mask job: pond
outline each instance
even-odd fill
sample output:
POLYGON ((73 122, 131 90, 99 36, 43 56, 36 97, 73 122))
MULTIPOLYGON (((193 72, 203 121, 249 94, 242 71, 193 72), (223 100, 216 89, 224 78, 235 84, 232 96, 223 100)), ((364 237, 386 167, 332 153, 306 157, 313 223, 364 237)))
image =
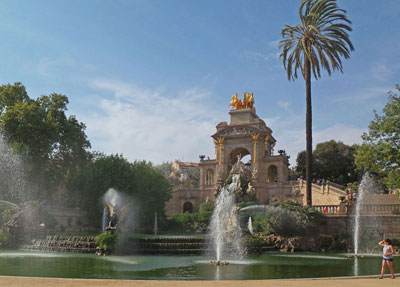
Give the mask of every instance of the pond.
MULTIPOLYGON (((160 280, 242 280, 288 278, 305 278, 368 275, 380 274, 381 255, 370 255, 360 258, 349 258, 343 254, 294 253, 295 254, 271 253, 255 256, 249 256, 245 259, 232 262, 228 265, 218 266, 209 265, 209 258, 198 256, 98 256, 91 254, 59 253, 24 251, 2 250, 0 254, 0 275, 46 277, 80 278, 115 279, 160 280)), ((394 268, 396 273, 400 272, 400 265, 395 259, 394 268)))

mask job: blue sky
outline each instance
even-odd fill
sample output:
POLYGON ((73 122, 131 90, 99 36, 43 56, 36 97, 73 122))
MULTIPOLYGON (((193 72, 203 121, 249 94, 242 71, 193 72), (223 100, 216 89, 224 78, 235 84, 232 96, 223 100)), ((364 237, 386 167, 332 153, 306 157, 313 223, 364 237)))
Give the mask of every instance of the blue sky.
MULTIPOLYGON (((233 93, 254 92, 257 113, 272 130, 277 142, 277 149, 286 149, 293 165, 298 152, 305 149, 305 90, 303 78, 291 83, 287 79, 279 55, 278 43, 281 38, 280 31, 284 24, 298 24, 298 1, 291 0, 249 1, 167 1, 163 0, 123 1, 13 1, 0 2, 0 32, 3 40, 0 46, 0 84, 23 82, 32 98, 55 92, 65 94, 70 98, 69 112, 87 125, 87 134, 94 150, 110 153, 123 153, 129 160, 144 159, 157 163, 178 159, 198 162, 198 154, 205 154, 214 158, 211 136, 220 121, 229 121, 227 106, 233 93)), ((321 80, 312 82, 314 144, 331 139, 341 140, 347 144, 360 143, 362 132, 366 131, 375 109, 380 112, 387 100, 387 92, 394 89, 396 83, 400 83, 400 1, 396 0, 340 0, 338 5, 347 11, 348 18, 353 22, 351 36, 355 49, 350 60, 344 60, 344 74, 336 73, 329 77, 325 72, 321 80)))

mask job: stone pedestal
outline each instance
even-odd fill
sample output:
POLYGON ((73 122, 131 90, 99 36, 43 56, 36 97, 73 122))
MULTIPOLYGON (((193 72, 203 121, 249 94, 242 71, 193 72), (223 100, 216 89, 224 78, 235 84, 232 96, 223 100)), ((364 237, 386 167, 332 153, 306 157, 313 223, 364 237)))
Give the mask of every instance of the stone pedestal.
POLYGON ((247 109, 231 110, 229 113, 230 115, 230 124, 233 125, 247 124, 254 123, 257 118, 258 120, 258 116, 255 114, 255 110, 254 108, 250 109, 251 108, 247 109))

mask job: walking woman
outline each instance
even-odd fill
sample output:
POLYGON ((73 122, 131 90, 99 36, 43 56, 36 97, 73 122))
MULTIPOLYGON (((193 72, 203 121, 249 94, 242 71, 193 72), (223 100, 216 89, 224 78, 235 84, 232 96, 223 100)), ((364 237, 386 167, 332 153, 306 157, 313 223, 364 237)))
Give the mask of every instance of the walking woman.
POLYGON ((391 279, 395 279, 395 277, 392 265, 393 261, 393 255, 394 251, 392 245, 392 241, 391 243, 390 239, 386 239, 378 243, 381 246, 383 246, 383 256, 381 273, 380 277, 377 278, 382 279, 385 271, 385 266, 389 266, 388 267, 392 275, 391 279))

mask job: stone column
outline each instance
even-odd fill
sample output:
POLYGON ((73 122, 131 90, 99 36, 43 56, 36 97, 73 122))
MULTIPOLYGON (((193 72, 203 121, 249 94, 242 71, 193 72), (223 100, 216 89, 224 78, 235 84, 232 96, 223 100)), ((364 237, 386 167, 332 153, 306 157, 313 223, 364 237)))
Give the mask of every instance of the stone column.
POLYGON ((257 160, 257 147, 258 139, 260 135, 259 133, 254 133, 256 134, 252 134, 253 144, 253 164, 256 164, 257 160))

